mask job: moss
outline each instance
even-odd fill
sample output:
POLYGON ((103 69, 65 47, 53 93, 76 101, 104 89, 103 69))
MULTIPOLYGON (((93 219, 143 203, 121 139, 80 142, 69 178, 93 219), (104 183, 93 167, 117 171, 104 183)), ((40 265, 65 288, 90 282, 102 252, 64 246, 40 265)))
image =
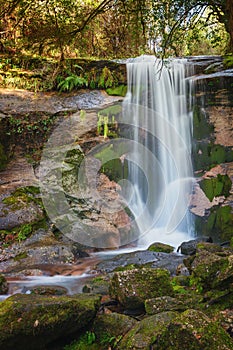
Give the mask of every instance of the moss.
POLYGON ((233 236, 233 214, 231 206, 227 205, 225 206, 215 206, 210 209, 210 212, 208 218, 196 217, 195 220, 195 229, 198 234, 202 234, 204 235, 211 236, 214 240, 222 242, 226 241, 230 241, 233 236))
MULTIPOLYGON (((153 315, 145 318, 140 322, 137 323, 126 335, 122 340, 119 345, 119 349, 124 350, 151 349, 157 338, 159 338, 165 331, 171 321, 177 317, 178 313, 174 312, 164 312, 159 314, 153 315)), ((155 349, 154 344, 152 349, 155 349)))
POLYGON ((228 175, 224 175, 218 174, 217 177, 208 179, 204 179, 200 182, 200 186, 210 201, 212 201, 214 197, 218 196, 222 196, 228 197, 231 189, 232 183, 228 175))
POLYGON ((223 62, 224 66, 226 69, 233 68, 233 55, 231 54, 229 54, 225 56, 223 62))
POLYGON ((106 89, 106 92, 110 95, 120 96, 125 97, 127 92, 127 86, 125 85, 121 85, 119 86, 114 88, 110 88, 106 89))
POLYGON ((118 158, 114 159, 112 159, 106 162, 102 166, 100 170, 100 172, 106 174, 106 175, 109 179, 114 181, 117 182, 122 179, 126 178, 128 170, 123 166, 122 161, 118 158))
POLYGON ((157 242, 149 246, 148 250, 151 251, 155 252, 159 252, 170 253, 174 251, 174 247, 173 247, 169 245, 157 242))
POLYGON ((19 241, 25 240, 27 238, 34 232, 38 229, 42 228, 46 230, 47 228, 48 230, 48 226, 46 218, 42 218, 44 219, 38 220, 38 221, 20 225, 10 230, 0 230, 0 236, 3 241, 10 241, 15 242, 13 241, 17 239, 19 241))
POLYGON ((204 170, 209 169, 217 164, 219 164, 233 161, 233 151, 231 147, 225 147, 221 145, 215 144, 214 144, 212 140, 211 142, 201 141, 203 142, 198 142, 194 145, 193 150, 193 156, 194 168, 195 170, 206 169, 204 170))
POLYGON ((24 259, 28 257, 27 252, 23 252, 19 254, 14 257, 14 261, 21 261, 19 260, 24 259))
POLYGON ((140 269, 135 269, 119 272, 115 272, 110 282, 109 292, 112 297, 116 299, 125 307, 129 309, 137 309, 144 308, 144 301, 147 299, 161 296, 166 295, 173 295, 173 290, 172 286, 170 282, 170 276, 168 271, 164 269, 159 269, 144 268, 140 269))
POLYGON ((54 340, 62 336, 66 336, 83 328, 94 318, 100 305, 100 297, 92 295, 81 295, 49 297, 50 296, 16 294, 3 301, 0 305, 0 344, 2 348, 7 349, 15 348, 17 343, 17 349, 25 349, 29 343, 31 348, 36 349, 40 349, 54 340))
POLYGON ((100 115, 107 116, 115 116, 115 117, 120 114, 121 114, 122 110, 122 106, 119 104, 115 104, 113 105, 103 109, 101 109, 100 113, 102 114, 100 115))
POLYGON ((23 208, 29 204, 33 202, 38 205, 42 207, 43 207, 42 201, 40 197, 38 195, 40 192, 39 188, 34 186, 27 186, 29 187, 25 187, 19 188, 11 194, 12 195, 5 198, 4 198, 2 202, 7 205, 11 207, 11 210, 17 210, 23 208))
POLYGON ((216 233, 220 237, 222 241, 229 240, 230 240, 233 235, 233 217, 232 208, 229 206, 223 206, 219 207, 215 207, 211 209, 211 212, 208 218, 206 228, 209 233, 216 233))
POLYGON ((111 347, 116 348, 117 342, 118 344, 120 340, 137 322, 136 320, 128 316, 121 314, 114 313, 110 314, 98 315, 94 321, 92 328, 93 331, 96 335, 96 341, 100 344, 106 346, 103 348, 108 349, 111 347))
POLYGON ((196 105, 193 110, 193 135, 194 139, 199 140, 205 139, 205 138, 210 136, 214 131, 214 128, 212 124, 211 125, 207 119, 206 114, 207 113, 203 113, 200 107, 196 105))

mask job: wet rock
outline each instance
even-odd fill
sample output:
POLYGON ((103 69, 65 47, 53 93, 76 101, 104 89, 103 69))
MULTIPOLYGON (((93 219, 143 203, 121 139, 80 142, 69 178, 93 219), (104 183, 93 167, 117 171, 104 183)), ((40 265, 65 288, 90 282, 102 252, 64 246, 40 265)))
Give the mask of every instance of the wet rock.
POLYGON ((37 295, 24 295, 16 294, 3 301, 0 305, 0 344, 3 349, 9 349, 22 350, 28 348, 29 343, 31 349, 43 349, 49 344, 64 337, 70 336, 75 333, 76 336, 89 322, 93 320, 100 305, 100 297, 92 295, 79 295, 52 297, 37 295))
POLYGON ((142 267, 163 268, 168 270, 171 275, 176 275, 176 271, 178 266, 183 263, 183 257, 175 253, 171 253, 153 252, 146 250, 138 251, 129 253, 121 254, 107 260, 100 262, 96 267, 96 271, 101 272, 107 272, 107 273, 119 270, 121 271, 123 270, 142 267))
POLYGON ((191 350, 207 350, 211 349, 220 350, 231 350, 233 347, 233 342, 229 335, 218 323, 212 321, 202 312, 190 309, 185 311, 180 315, 175 312, 165 312, 148 317, 136 324, 124 337, 120 343, 119 349, 125 350, 132 349, 136 350, 141 349, 168 350, 168 349, 191 350))
POLYGON ((109 293, 112 298, 116 299, 127 309, 144 309, 144 301, 147 299, 153 298, 165 295, 173 295, 173 289, 170 280, 169 272, 164 269, 147 269, 143 268, 141 269, 136 269, 119 272, 115 272, 110 282, 109 293))
POLYGON ((196 239, 185 242, 184 242, 178 247, 177 252, 181 251, 181 254, 188 255, 192 255, 196 253, 197 244, 200 242, 212 242, 212 238, 210 237, 199 237, 201 238, 196 238, 196 239))

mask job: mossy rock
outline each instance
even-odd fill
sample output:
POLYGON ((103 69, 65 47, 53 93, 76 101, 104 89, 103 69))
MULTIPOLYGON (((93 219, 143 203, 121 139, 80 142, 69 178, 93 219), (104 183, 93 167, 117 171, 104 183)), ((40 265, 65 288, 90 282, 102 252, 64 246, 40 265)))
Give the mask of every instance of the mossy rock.
POLYGON ((216 350, 233 350, 233 341, 225 330, 217 323, 210 320, 203 312, 190 309, 180 314, 173 312, 165 312, 145 318, 127 333, 120 343, 119 350, 137 350, 142 349, 151 350, 149 349, 158 350, 207 350, 211 349, 216 350))
POLYGON ((160 252, 166 253, 170 253, 174 251, 174 247, 170 246, 170 245, 158 242, 154 242, 156 243, 151 244, 148 248, 149 251, 160 252))
POLYGON ((8 287, 6 279, 3 275, 0 274, 0 294, 7 294, 8 290, 8 287))
POLYGON ((166 330, 155 341, 152 348, 155 350, 207 350, 211 349, 216 350, 229 350, 233 349, 233 341, 225 330, 217 323, 212 321, 202 312, 190 309, 186 311, 175 319, 172 320, 166 330))
POLYGON ((145 300, 145 308, 146 312, 148 315, 152 315, 160 313, 166 311, 183 311, 187 309, 186 305, 181 301, 169 296, 164 296, 156 298, 145 300))
POLYGON ((221 289, 223 288, 228 289, 233 281, 233 255, 223 256, 217 252, 213 254, 205 249, 199 249, 191 266, 192 270, 192 274, 191 278, 192 284, 196 286, 197 290, 202 291, 202 290, 221 289))
POLYGON ((145 318, 141 321, 136 324, 123 338, 119 345, 119 350, 127 350, 148 349, 146 350, 154 349, 152 346, 157 338, 166 330, 171 321, 175 319, 178 315, 178 312, 164 312, 159 314, 153 315, 145 318))
POLYGON ((144 309, 144 303, 146 299, 148 299, 166 295, 173 296, 173 290, 172 286, 170 282, 170 276, 168 271, 164 269, 159 269, 143 268, 141 269, 135 269, 119 272, 115 272, 110 282, 110 287, 109 292, 111 296, 116 299, 127 309, 144 309))
POLYGON ((233 161, 233 152, 231 147, 223 146, 218 144, 214 144, 213 141, 209 142, 209 141, 204 140, 200 142, 197 142, 193 147, 193 160, 194 170, 205 170, 209 169, 217 164, 219 164, 233 161))
POLYGON ((193 111, 193 135, 194 139, 199 140, 200 140, 204 139, 208 137, 208 138, 212 135, 214 131, 214 127, 209 121, 207 118, 206 113, 203 113, 202 109, 199 106, 195 105, 193 111))
POLYGON ((120 340, 137 322, 134 318, 121 314, 115 313, 108 314, 98 315, 95 319, 92 328, 92 330, 96 336, 96 340, 99 344, 103 345, 105 349, 109 349, 109 347, 117 344, 120 340))
POLYGON ((115 158, 108 161, 104 164, 102 166, 100 170, 100 172, 105 174, 110 180, 117 182, 125 178, 127 178, 128 172, 128 171, 127 167, 123 166, 122 162, 119 158, 115 158))
POLYGON ((83 289, 83 293, 93 293, 103 295, 108 295, 109 287, 109 281, 107 278, 103 277, 97 277, 93 279, 92 279, 86 284, 84 285, 83 289))
POLYGON ((228 175, 224 175, 218 174, 217 177, 208 179, 204 179, 200 182, 200 186, 203 191, 206 195, 209 200, 212 201, 214 197, 221 196, 223 196, 228 197, 231 189, 232 183, 228 175))
POLYGON ((230 241, 233 236, 233 212, 231 206, 228 205, 224 206, 215 206, 210 209, 209 217, 195 217, 195 229, 197 233, 211 236, 214 240, 219 242, 230 241))
POLYGON ((16 294, 3 301, 0 305, 0 347, 3 349, 18 349, 25 350, 30 343, 30 349, 44 349, 46 345, 60 338, 69 336, 74 333, 77 335, 80 330, 87 326, 94 318, 100 305, 100 297, 96 295, 83 295, 79 294, 71 296, 62 296, 52 297, 37 295, 25 295, 16 294))
POLYGON ((232 208, 229 206, 222 206, 220 207, 215 207, 211 208, 210 214, 207 220, 206 229, 209 232, 215 233, 220 237, 216 237, 221 241, 225 241, 230 240, 233 235, 233 215, 232 208))
POLYGON ((127 92, 127 86, 125 85, 121 85, 116 87, 106 89, 106 92, 110 95, 116 96, 120 96, 125 97, 127 92))

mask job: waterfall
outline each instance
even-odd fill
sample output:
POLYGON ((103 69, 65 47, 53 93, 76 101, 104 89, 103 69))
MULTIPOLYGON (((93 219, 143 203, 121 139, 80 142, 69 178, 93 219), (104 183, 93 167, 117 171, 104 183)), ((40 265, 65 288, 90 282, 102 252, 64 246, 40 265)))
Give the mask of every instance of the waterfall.
POLYGON ((192 235, 192 222, 188 208, 192 185, 191 139, 192 133, 191 90, 191 81, 187 76, 187 70, 186 59, 173 59, 166 62, 161 61, 152 56, 143 56, 127 62, 128 91, 123 104, 123 121, 129 126, 127 131, 132 141, 131 149, 126 156, 128 171, 128 179, 124 185, 123 193, 129 208, 133 214, 139 230, 139 244, 148 245, 156 241, 178 245, 181 241, 189 239, 192 235))

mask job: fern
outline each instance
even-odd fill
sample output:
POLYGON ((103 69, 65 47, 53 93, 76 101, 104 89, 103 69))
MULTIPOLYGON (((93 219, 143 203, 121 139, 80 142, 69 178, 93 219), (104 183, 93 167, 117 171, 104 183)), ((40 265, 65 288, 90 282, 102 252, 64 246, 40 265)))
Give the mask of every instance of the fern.
POLYGON ((57 86, 60 91, 69 91, 69 92, 77 88, 85 86, 87 87, 88 85, 88 83, 86 79, 82 77, 73 74, 67 77, 63 80, 59 82, 58 86, 57 86))

